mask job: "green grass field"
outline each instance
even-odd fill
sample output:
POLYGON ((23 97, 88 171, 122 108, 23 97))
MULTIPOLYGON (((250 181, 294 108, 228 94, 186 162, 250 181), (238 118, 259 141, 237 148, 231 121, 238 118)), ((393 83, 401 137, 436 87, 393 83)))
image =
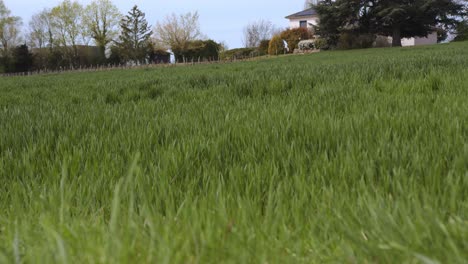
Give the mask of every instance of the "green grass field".
POLYGON ((468 43, 415 48, 328 52, 303 56, 290 56, 241 63, 70 74, 0 79, 0 263, 345 263, 468 263, 468 43))

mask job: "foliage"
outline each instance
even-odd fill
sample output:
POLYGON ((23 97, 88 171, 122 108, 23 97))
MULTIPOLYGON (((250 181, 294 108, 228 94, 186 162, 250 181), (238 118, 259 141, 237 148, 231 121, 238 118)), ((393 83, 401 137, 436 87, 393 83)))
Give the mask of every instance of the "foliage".
POLYGON ((77 1, 67 0, 63 0, 59 5, 53 8, 50 12, 50 21, 54 37, 54 41, 56 41, 56 45, 61 47, 68 61, 69 65, 77 67, 79 66, 78 57, 79 57, 78 50, 78 46, 84 44, 88 35, 86 27, 83 27, 83 18, 84 7, 77 1))
POLYGON ((180 51, 186 51, 190 42, 198 40, 203 38, 203 36, 200 29, 199 16, 198 12, 190 12, 185 14, 177 15, 174 13, 170 15, 165 17, 165 20, 156 24, 154 31, 154 40, 157 46, 166 49, 170 49, 180 51))
POLYGON ((275 35, 270 41, 268 50, 268 54, 271 55, 278 55, 286 53, 284 42, 280 35, 275 35))
POLYGON ((270 58, 249 62, 181 67, 161 67, 131 70, 4 78, 0 81, 0 263, 9 263, 312 263, 464 263, 468 257, 468 214, 467 144, 468 132, 468 42, 425 47, 327 52, 310 55, 270 58))
POLYGON ((326 39, 322 38, 316 38, 314 42, 314 45, 316 49, 323 50, 327 50, 329 48, 326 39))
POLYGON ((462 21, 457 25, 456 30, 457 35, 456 36, 454 40, 455 41, 467 41, 468 39, 468 21, 464 20, 466 21, 462 21))
POLYGON ((58 37, 54 35, 54 30, 52 22, 52 17, 51 10, 46 9, 36 14, 34 14, 29 22, 29 34, 28 39, 29 45, 33 48, 41 49, 46 47, 51 48, 57 45, 55 38, 58 37))
POLYGON ((0 73, 8 73, 27 72, 32 70, 33 66, 33 55, 31 54, 27 45, 21 45, 11 49, 7 56, 0 56, 0 73))
POLYGON ((255 48, 236 48, 238 49, 233 49, 224 51, 220 53, 220 58, 223 60, 231 60, 248 58, 252 57, 256 52, 257 49, 255 48))
POLYGON ((396 1, 378 0, 354 0, 350 1, 346 0, 322 0, 316 8, 320 16, 319 29, 320 34, 327 38, 332 45, 337 44, 339 37, 342 33, 352 33, 356 36, 371 34, 376 35, 391 36, 393 39, 393 46, 401 46, 401 39, 412 37, 424 37, 433 32, 435 27, 442 25, 446 27, 451 27, 454 25, 456 16, 461 14, 462 10, 461 5, 455 0, 426 1, 424 0, 400 0, 396 1))
POLYGON ((19 40, 19 36, 21 23, 21 18, 11 15, 11 11, 7 8, 3 1, 4 0, 0 0, 0 57, 5 57, 9 56, 8 52, 10 47, 13 47, 18 44, 19 40))
POLYGON ((375 42, 373 43, 373 47, 378 48, 390 47, 392 46, 391 42, 390 42, 388 37, 384 36, 376 36, 375 38, 375 42))
POLYGON ((293 53, 296 48, 298 47, 298 43, 302 40, 307 40, 311 38, 312 36, 312 32, 305 28, 295 28, 293 29, 288 29, 282 32, 281 31, 280 37, 283 41, 284 39, 288 45, 289 51, 289 53, 293 53))
POLYGON ((26 45, 22 45, 17 47, 13 50, 12 55, 14 62, 14 72, 27 72, 31 70, 32 70, 33 62, 33 56, 31 52, 29 51, 29 47, 26 45))
POLYGON ((119 23, 121 20, 122 15, 116 6, 109 0, 95 0, 85 8, 85 23, 92 37, 95 41, 96 45, 101 49, 101 56, 105 59, 105 53, 106 49, 111 42, 116 40, 119 33, 119 23))
POLYGON ((243 43, 246 48, 259 47, 262 40, 270 39, 274 35, 275 31, 277 31, 275 26, 271 22, 266 20, 261 19, 254 22, 252 22, 245 26, 243 30, 243 43))
POLYGON ((347 32, 341 34, 338 43, 337 48, 340 49, 344 50, 349 49, 359 49, 370 48, 372 47, 375 40, 376 39, 374 35, 368 34, 357 35, 352 33, 347 32))
POLYGON ((175 56, 177 61, 179 62, 202 61, 217 61, 219 57, 219 52, 221 45, 212 40, 198 40, 196 41, 192 41, 187 43, 187 47, 183 50, 173 50, 175 56))
POLYGON ((304 9, 307 9, 312 7, 318 4, 319 0, 305 0, 304 5, 304 9))
POLYGON ((171 53, 167 52, 166 50, 155 48, 153 46, 153 49, 150 55, 150 61, 153 63, 159 64, 160 63, 170 63, 171 57, 171 53))
POLYGON ((125 59, 123 56, 123 55, 125 51, 121 50, 121 47, 117 45, 112 45, 110 48, 110 55, 108 59, 108 62, 113 65, 121 65, 125 63, 125 59))
POLYGON ((152 32, 143 12, 135 5, 121 21, 120 25, 121 27, 121 33, 118 44, 121 55, 125 62, 146 63, 149 58, 148 57, 152 47, 151 38, 152 32))
POLYGON ((270 39, 263 39, 265 40, 261 40, 260 43, 258 47, 258 51, 260 55, 266 55, 268 54, 268 50, 270 41, 270 39))

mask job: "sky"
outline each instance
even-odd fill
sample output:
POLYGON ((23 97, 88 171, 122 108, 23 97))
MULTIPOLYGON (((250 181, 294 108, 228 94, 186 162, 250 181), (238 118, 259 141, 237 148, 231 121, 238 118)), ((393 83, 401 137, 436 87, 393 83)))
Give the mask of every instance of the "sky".
MULTIPOLYGON (((122 13, 127 13, 136 3, 142 11, 146 13, 146 18, 150 25, 155 25, 157 21, 163 20, 166 15, 173 13, 180 14, 195 11, 199 11, 201 30, 207 37, 219 42, 223 41, 227 44, 229 49, 242 47, 242 34, 243 28, 249 23, 261 19, 269 20, 275 25, 280 28, 287 28, 288 22, 284 17, 302 10, 304 5, 304 0, 245 0, 227 1, 205 0, 135 0, 131 1, 125 0, 113 0, 114 4, 119 8, 122 13)), ((32 15, 46 8, 51 8, 61 2, 60 0, 3 0, 7 7, 12 11, 12 15, 22 17, 24 26, 26 27, 32 15)), ((92 0, 77 0, 84 5, 88 4, 92 0)))

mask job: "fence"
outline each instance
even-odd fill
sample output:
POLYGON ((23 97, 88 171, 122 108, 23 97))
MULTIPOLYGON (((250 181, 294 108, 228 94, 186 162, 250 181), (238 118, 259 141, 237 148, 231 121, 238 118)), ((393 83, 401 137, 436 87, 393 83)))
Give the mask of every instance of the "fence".
POLYGON ((51 70, 45 69, 33 71, 26 72, 12 73, 6 73, 0 74, 0 77, 32 76, 37 75, 52 75, 69 73, 86 72, 111 71, 115 70, 136 69, 163 68, 173 67, 190 66, 198 65, 221 64, 226 64, 245 61, 251 61, 256 60, 260 57, 248 56, 242 56, 240 57, 234 57, 229 59, 223 60, 220 59, 215 61, 214 60, 210 61, 194 60, 186 62, 181 63, 163 64, 154 64, 132 65, 100 65, 88 67, 82 67, 76 68, 72 67, 68 68, 63 68, 56 70, 51 70))

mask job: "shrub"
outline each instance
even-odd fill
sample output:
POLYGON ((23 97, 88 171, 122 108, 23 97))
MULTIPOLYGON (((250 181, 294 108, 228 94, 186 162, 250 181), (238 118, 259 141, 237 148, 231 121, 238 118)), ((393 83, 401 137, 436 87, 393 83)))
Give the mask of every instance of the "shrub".
POLYGON ((262 40, 260 43, 259 47, 258 48, 258 52, 260 55, 264 55, 268 54, 268 51, 270 40, 262 40))
POLYGON ((373 46, 378 48, 387 47, 391 47, 391 43, 389 41, 388 37, 384 36, 377 36, 374 42, 373 46))
POLYGON ((225 51, 220 54, 220 57, 222 60, 226 60, 241 59, 250 57, 255 53, 256 49, 257 48, 237 48, 239 49, 234 49, 225 51))
POLYGON ((317 38, 314 43, 316 49, 322 50, 326 50, 330 48, 329 47, 327 40, 323 38, 317 38))
POLYGON ((467 41, 468 39, 468 22, 464 21, 466 22, 461 22, 457 25, 456 32, 457 30, 457 35, 454 39, 454 41, 467 41))
POLYGON ((345 32, 340 35, 338 43, 338 49, 344 49, 342 50, 351 49, 357 49, 370 48, 374 44, 375 36, 370 34, 361 34, 361 35, 350 32, 345 32))
POLYGON ((276 55, 283 54, 285 53, 285 49, 284 45, 283 40, 280 35, 276 35, 270 40, 269 44, 268 53, 270 55, 276 55))
POLYGON ((151 51, 150 56, 150 61, 153 63, 170 63, 171 57, 171 53, 168 52, 162 49, 155 49, 151 51))
POLYGON ((305 28, 295 28, 293 29, 289 29, 284 31, 280 34, 280 38, 286 41, 288 45, 289 51, 289 53, 293 53, 296 48, 298 47, 298 43, 302 40, 306 40, 311 39, 312 35, 311 31, 305 28))
POLYGON ((218 60, 220 47, 221 45, 212 40, 195 40, 197 41, 192 41, 188 43, 187 47, 183 50, 177 49, 173 49, 177 62, 192 61, 196 61, 200 60, 204 61, 207 60, 211 61, 214 60, 218 60))

